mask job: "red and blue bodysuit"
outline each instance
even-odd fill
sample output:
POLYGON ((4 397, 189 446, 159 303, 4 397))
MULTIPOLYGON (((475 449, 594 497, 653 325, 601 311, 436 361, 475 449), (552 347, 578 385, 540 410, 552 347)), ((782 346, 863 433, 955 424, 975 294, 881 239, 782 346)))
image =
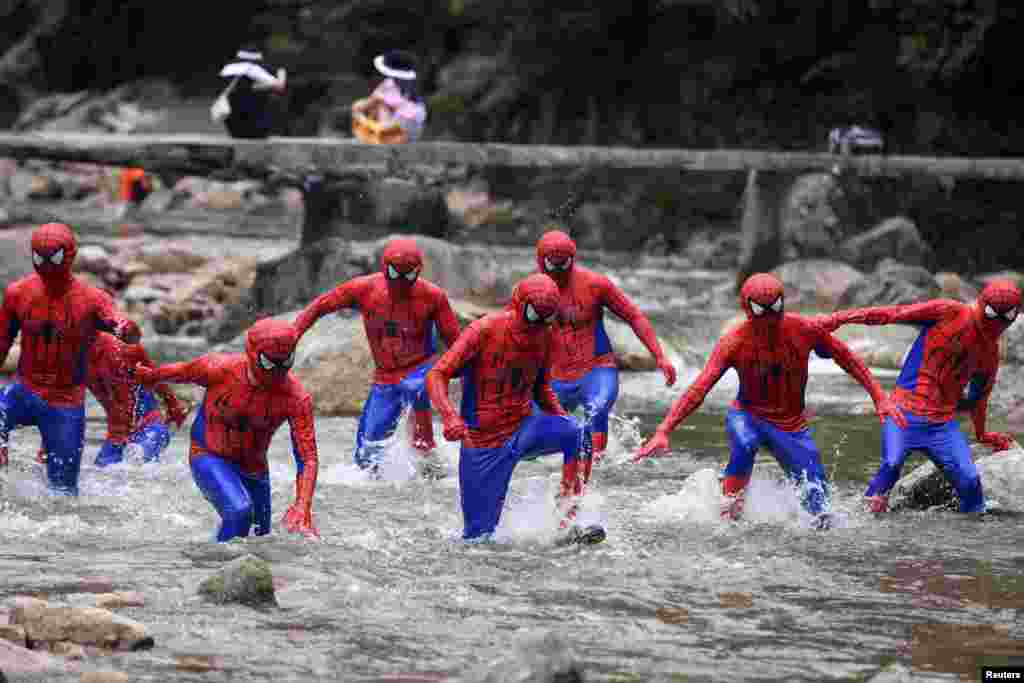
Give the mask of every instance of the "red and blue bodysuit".
MULTIPOLYGON (((143 462, 155 462, 170 442, 171 437, 167 423, 182 425, 188 413, 167 384, 159 384, 152 391, 138 384, 133 376, 135 367, 140 363, 148 368, 154 366, 141 343, 126 343, 108 333, 100 333, 90 352, 87 380, 87 387, 103 407, 107 416, 108 429, 106 438, 94 462, 100 467, 123 462, 125 445, 134 444, 141 447, 143 462), (166 421, 154 392, 164 399, 167 412, 166 421)), ((127 339, 138 339, 138 326, 131 322, 125 335, 127 339)))
MULTIPOLYGON (((559 287, 559 316, 554 328, 557 337, 551 368, 552 386, 564 408, 570 412, 582 405, 587 429, 592 434, 593 458, 598 461, 606 450, 609 415, 618 396, 619 381, 617 364, 609 338, 604 326, 604 312, 606 308, 627 323, 656 360, 657 366, 665 375, 667 385, 673 385, 676 378, 675 368, 668 360, 647 317, 606 277, 576 264, 576 244, 565 232, 554 230, 544 234, 537 244, 537 262, 539 271, 551 277, 559 287)), ((584 479, 589 480, 591 462, 584 463, 584 479)))
POLYGON ((90 347, 94 344, 98 332, 105 331, 120 335, 128 321, 117 312, 109 295, 73 277, 71 269, 78 245, 71 230, 64 224, 46 224, 36 229, 31 238, 32 257, 36 273, 7 285, 0 314, 0 362, 4 359, 18 334, 22 334, 21 349, 16 381, 0 390, 0 465, 7 463, 8 434, 19 426, 34 425, 40 430, 45 451, 49 486, 54 492, 77 496, 84 437, 84 400, 90 347))
POLYGON ((395 432, 404 408, 411 406, 413 410, 413 446, 425 454, 435 447, 429 397, 425 389, 425 376, 435 361, 437 352, 435 330, 450 349, 459 334, 459 324, 444 290, 419 277, 423 262, 421 253, 414 239, 400 238, 389 242, 383 251, 381 273, 354 278, 311 302, 296 319, 295 326, 300 337, 322 316, 347 308, 359 309, 376 367, 373 383, 359 422, 354 460, 360 468, 376 471, 383 453, 384 441, 395 432))
POLYGON ((136 366, 136 379, 149 387, 162 382, 190 383, 206 387, 206 392, 191 428, 190 468, 198 488, 219 513, 222 523, 217 535, 218 542, 247 535, 254 525, 256 535, 269 534, 271 522, 271 490, 266 453, 274 433, 285 422, 289 422, 298 469, 295 489, 296 499, 282 520, 290 531, 316 535, 311 511, 318 470, 318 459, 311 397, 291 372, 297 336, 291 324, 265 318, 253 325, 246 334, 246 354, 210 354, 189 362, 170 364, 154 369, 141 364, 136 366))
POLYGON ((459 467, 460 488, 465 540, 487 539, 495 532, 515 465, 522 459, 560 451, 563 455, 563 488, 578 482, 578 464, 588 446, 584 428, 564 411, 550 385, 549 370, 556 340, 550 329, 558 313, 558 288, 549 277, 535 273, 517 284, 509 310, 484 316, 470 325, 427 375, 427 388, 432 402, 443 420, 445 439, 462 442, 459 467), (450 380, 461 375, 462 385, 461 413, 455 410, 447 393, 450 380), (535 401, 542 411, 534 412, 535 401))
POLYGON ((999 366, 998 336, 1016 319, 1021 303, 1021 291, 1011 280, 994 280, 985 286, 974 306, 951 300, 934 300, 916 304, 876 307, 837 312, 828 318, 826 323, 832 330, 849 323, 872 325, 901 323, 919 326, 920 332, 904 362, 892 396, 909 423, 901 426, 888 419, 883 425, 881 467, 866 491, 867 505, 873 512, 885 512, 888 508, 888 493, 899 478, 903 463, 911 451, 922 450, 943 472, 958 494, 960 511, 980 512, 986 509, 982 487, 967 441, 954 418, 958 410, 970 412, 978 441, 998 451, 1010 448, 1011 435, 986 431, 987 406, 999 366))
POLYGON ((865 388, 873 400, 880 418, 903 419, 864 364, 841 342, 816 321, 784 312, 783 285, 774 275, 754 274, 741 287, 741 303, 748 319, 719 340, 702 372, 675 404, 659 426, 655 434, 639 451, 637 460, 668 448, 668 434, 702 403, 706 395, 727 369, 733 368, 739 376, 739 392, 726 417, 726 428, 731 450, 730 460, 724 472, 722 488, 728 499, 722 516, 734 517, 742 510, 743 494, 751 475, 757 450, 762 446, 768 447, 789 477, 803 486, 802 502, 808 512, 817 515, 827 511, 829 500, 828 484, 818 449, 809 430, 804 412, 809 355, 813 350, 821 357, 830 357, 865 388))

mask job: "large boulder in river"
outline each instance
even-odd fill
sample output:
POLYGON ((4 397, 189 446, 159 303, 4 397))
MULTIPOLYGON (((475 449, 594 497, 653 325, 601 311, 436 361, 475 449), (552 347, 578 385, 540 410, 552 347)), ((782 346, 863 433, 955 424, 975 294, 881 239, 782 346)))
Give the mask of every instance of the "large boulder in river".
POLYGON ((850 238, 841 245, 840 249, 843 259, 863 270, 872 270, 885 258, 892 258, 900 262, 916 266, 927 267, 931 266, 934 255, 931 249, 924 240, 915 224, 907 218, 897 217, 884 220, 880 224, 868 231, 850 238))
POLYGON ((252 555, 247 554, 232 561, 202 582, 197 591, 206 598, 217 603, 237 603, 255 607, 264 606, 277 606, 271 569, 267 562, 252 555))
POLYGON ((853 267, 841 262, 825 259, 810 259, 789 262, 780 266, 772 272, 784 282, 787 308, 818 308, 827 310, 833 308, 851 286, 861 283, 864 279, 864 275, 853 267))
POLYGON ((135 621, 102 608, 55 607, 41 600, 23 599, 16 606, 12 616, 12 623, 24 627, 28 643, 52 643, 68 641, 84 645, 93 645, 113 649, 135 650, 150 648, 155 644, 143 625, 135 621))
MULTIPOLYGON (((1009 450, 976 457, 975 462, 981 478, 986 500, 1002 509, 1024 512, 1024 450, 1018 446, 1009 450)), ((893 490, 890 498, 892 509, 926 509, 935 507, 954 508, 958 506, 957 496, 941 471, 932 462, 926 462, 899 480, 893 490)))
POLYGON ((923 267, 902 264, 892 259, 883 259, 878 265, 874 272, 847 288, 838 302, 839 308, 849 308, 916 303, 938 297, 940 290, 934 276, 923 267))

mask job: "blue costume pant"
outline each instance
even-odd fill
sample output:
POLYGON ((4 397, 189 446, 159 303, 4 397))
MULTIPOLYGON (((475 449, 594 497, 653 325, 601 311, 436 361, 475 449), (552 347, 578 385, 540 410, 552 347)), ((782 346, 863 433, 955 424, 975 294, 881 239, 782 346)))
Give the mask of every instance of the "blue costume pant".
MULTIPOLYGON (((168 427, 162 422, 157 421, 149 424, 131 434, 128 443, 138 444, 142 449, 144 462, 157 462, 163 450, 169 445, 171 437, 168 427)), ((117 444, 109 441, 105 441, 95 459, 95 464, 100 467, 122 462, 124 457, 123 450, 126 444, 117 444)))
POLYGON ((426 391, 425 378, 427 373, 433 365, 433 360, 419 366, 399 383, 393 384, 373 384, 361 415, 356 437, 355 462, 360 468, 367 469, 379 465, 384 447, 379 443, 394 435, 404 407, 411 405, 415 411, 430 410, 430 402, 426 391))
POLYGON ((575 382, 552 381, 551 385, 564 409, 571 413, 582 404, 584 411, 585 427, 589 433, 607 433, 610 413, 618 396, 619 388, 619 372, 617 368, 595 368, 575 382))
POLYGON ((268 472, 258 476, 246 475, 237 464, 212 454, 206 454, 191 457, 191 468, 195 482, 206 499, 214 506, 223 521, 215 539, 220 543, 235 537, 246 537, 254 525, 254 535, 265 535, 271 531, 271 486, 268 472))
POLYGON ((985 508, 983 489, 968 443, 955 420, 936 424, 904 410, 909 425, 903 430, 890 419, 886 419, 882 431, 882 456, 879 470, 870 483, 865 496, 886 495, 899 478, 902 467, 910 452, 916 450, 923 451, 942 472, 958 493, 960 512, 982 512, 985 508))
POLYGON ((495 532, 514 469, 518 461, 549 453, 562 452, 566 463, 578 458, 584 448, 584 431, 577 419, 549 414, 534 414, 525 418, 518 429, 503 446, 495 448, 461 448, 459 468, 461 502, 464 520, 464 539, 474 539, 495 532))
POLYGON ((58 407, 52 406, 21 383, 13 383, 0 390, 0 443, 7 445, 10 431, 22 426, 35 426, 40 430, 44 449, 47 454, 46 466, 49 485, 54 492, 69 495, 78 495, 78 485, 84 441, 85 427, 84 405, 69 407, 58 407))
POLYGON ((793 432, 786 432, 766 421, 753 416, 745 411, 733 408, 728 411, 725 424, 731 451, 730 459, 723 473, 726 477, 735 477, 746 480, 751 476, 757 451, 762 446, 768 447, 789 478, 803 485, 802 504, 807 511, 815 515, 827 511, 829 500, 829 487, 818 450, 809 429, 793 432))

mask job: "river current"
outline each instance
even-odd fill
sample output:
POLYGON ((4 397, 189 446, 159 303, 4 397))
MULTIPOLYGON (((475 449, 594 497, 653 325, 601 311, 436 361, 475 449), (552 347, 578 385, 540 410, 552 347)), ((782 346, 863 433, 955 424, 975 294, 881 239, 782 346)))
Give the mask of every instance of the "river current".
MULTIPOLYGON (((146 625, 157 642, 152 650, 84 659, 73 673, 43 679, 77 681, 82 670, 118 670, 134 681, 474 681, 579 680, 538 674, 558 659, 571 658, 586 681, 953 681, 977 677, 979 663, 1024 662, 1024 553, 1020 517, 968 517, 949 512, 903 512, 876 519, 859 510, 859 498, 877 463, 878 421, 850 382, 829 372, 812 376, 808 404, 823 406, 811 423, 835 487, 836 528, 813 531, 767 455, 760 455, 744 521, 727 523, 718 517, 717 472, 728 457, 720 410, 730 391, 728 380, 704 409, 676 431, 672 455, 633 465, 628 456, 661 416, 625 399, 614 422, 610 456, 596 467, 594 487, 582 515, 606 523, 609 539, 598 547, 560 546, 553 501, 560 465, 554 456, 518 466, 497 544, 462 544, 454 445, 441 442, 440 455, 450 476, 434 481, 418 476, 406 445, 392 445, 384 481, 368 481, 350 464, 356 421, 348 418, 317 419, 322 471, 313 509, 323 539, 317 542, 290 535, 278 523, 292 497, 294 474, 286 427, 275 438, 271 452, 275 528, 271 536, 213 544, 217 516, 195 489, 186 462, 187 434, 178 432, 160 464, 132 462, 99 471, 91 463, 103 433, 102 421, 91 418, 80 499, 57 499, 44 494, 42 469, 32 461, 39 439, 30 429, 14 433, 10 467, 0 478, 0 601, 8 607, 15 595, 36 595, 71 604, 90 605, 91 591, 132 590, 144 593, 146 605, 120 611, 146 625), (272 563, 279 607, 265 610, 205 603, 195 594, 198 583, 226 562, 249 552, 272 563), (830 397, 845 409, 830 412, 830 397)), ((649 383, 651 396, 664 391, 657 375, 644 372, 627 381, 649 383)))

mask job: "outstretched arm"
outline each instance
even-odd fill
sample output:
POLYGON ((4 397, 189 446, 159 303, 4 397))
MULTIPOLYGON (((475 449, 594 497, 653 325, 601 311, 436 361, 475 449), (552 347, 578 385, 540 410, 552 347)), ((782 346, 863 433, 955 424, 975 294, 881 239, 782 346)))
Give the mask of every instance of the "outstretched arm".
MULTIPOLYGON (((167 413, 168 421, 175 424, 180 428, 186 419, 188 412, 168 384, 160 383, 153 387, 153 391, 163 399, 167 413)), ((156 367, 141 343, 132 346, 134 355, 138 363, 148 368, 156 367)))
POLYGON ((664 374, 667 386, 672 386, 676 380, 676 371, 673 365, 668 360, 662 348, 652 325, 647 317, 625 294, 622 290, 607 278, 601 278, 602 292, 602 302, 618 316, 630 326, 636 335, 656 360, 657 366, 664 374))
POLYGON ((320 536, 312 520, 312 502, 318 475, 318 457, 312 399, 307 393, 296 404, 289 420, 292 437, 293 447, 302 463, 302 471, 297 475, 296 486, 296 500, 285 514, 284 522, 289 531, 309 534, 315 536, 320 536))
POLYGON ((977 396, 968 395, 968 399, 973 401, 973 405, 970 409, 977 440, 981 443, 990 447, 995 451, 1003 451, 1012 447, 1013 439, 1011 434, 996 432, 986 432, 987 412, 989 399, 994 386, 996 373, 995 371, 980 390, 972 385, 970 391, 977 396))
POLYGON ((442 419, 445 438, 450 441, 459 441, 466 435, 468 428, 452 403, 448 394, 448 386, 451 379, 457 374, 478 354, 481 345, 483 320, 473 323, 460 335, 451 348, 442 356, 428 373, 426 381, 427 389, 431 402, 442 419))
POLYGON ((219 365, 215 356, 211 355, 206 355, 191 361, 168 364, 153 369, 140 363, 136 365, 134 370, 136 379, 141 385, 152 386, 162 382, 167 382, 208 386, 216 372, 219 365))
POLYGON ((892 418, 895 423, 903 429, 908 425, 902 412, 886 394, 865 364, 847 345, 830 333, 820 331, 818 335, 818 344, 832 360, 859 383, 873 400, 878 415, 883 425, 887 417, 892 418))
POLYGON ((358 305, 359 297, 363 287, 360 279, 351 280, 328 292, 319 296, 306 306, 296 319, 294 325, 299 339, 314 324, 323 316, 340 310, 358 305))
POLYGON ((716 344, 708 361, 702 371, 680 398, 676 400, 671 409, 659 425, 654 435, 642 446, 634 460, 636 461, 668 448, 669 435, 680 423, 700 406, 708 393, 731 365, 732 351, 737 340, 734 333, 730 333, 716 344))
POLYGON ((872 307, 838 311, 819 320, 830 333, 847 324, 880 325, 901 323, 908 324, 923 324, 934 323, 942 319, 954 316, 960 312, 965 305, 955 300, 938 299, 914 304, 872 307))

